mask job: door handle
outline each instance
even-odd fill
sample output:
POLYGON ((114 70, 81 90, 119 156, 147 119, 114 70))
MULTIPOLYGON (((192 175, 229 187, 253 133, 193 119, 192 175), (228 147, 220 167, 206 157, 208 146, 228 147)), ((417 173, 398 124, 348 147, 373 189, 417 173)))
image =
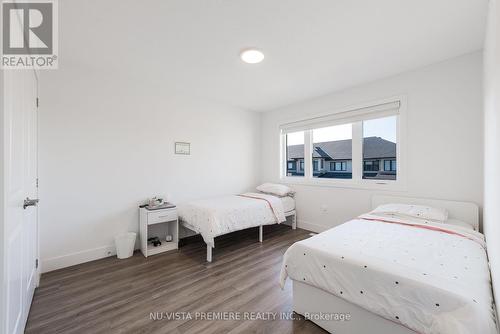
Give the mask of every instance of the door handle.
POLYGON ((23 209, 25 209, 30 206, 37 206, 39 199, 31 199, 28 197, 24 200, 23 209))

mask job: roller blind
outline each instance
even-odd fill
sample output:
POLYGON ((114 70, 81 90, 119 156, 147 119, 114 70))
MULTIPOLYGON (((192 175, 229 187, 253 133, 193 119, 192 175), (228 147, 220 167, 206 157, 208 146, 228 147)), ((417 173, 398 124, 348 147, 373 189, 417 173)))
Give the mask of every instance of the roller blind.
POLYGON ((395 101, 393 102, 385 103, 351 110, 343 112, 320 116, 302 120, 281 124, 280 129, 282 133, 288 133, 313 129, 360 121, 396 115, 399 113, 400 105, 400 101, 395 101))

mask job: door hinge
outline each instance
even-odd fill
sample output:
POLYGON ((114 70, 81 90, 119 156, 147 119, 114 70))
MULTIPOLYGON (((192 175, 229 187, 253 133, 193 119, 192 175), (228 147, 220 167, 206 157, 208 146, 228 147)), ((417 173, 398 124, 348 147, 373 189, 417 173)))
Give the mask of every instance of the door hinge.
POLYGON ((39 99, 37 96, 36 101, 36 106, 38 109, 39 105, 39 99))
POLYGON ((39 180, 40 179, 36 178, 36 188, 40 187, 39 186, 39 180))
POLYGON ((39 264, 39 260, 37 259, 36 258, 35 264, 35 268, 38 269, 39 264))

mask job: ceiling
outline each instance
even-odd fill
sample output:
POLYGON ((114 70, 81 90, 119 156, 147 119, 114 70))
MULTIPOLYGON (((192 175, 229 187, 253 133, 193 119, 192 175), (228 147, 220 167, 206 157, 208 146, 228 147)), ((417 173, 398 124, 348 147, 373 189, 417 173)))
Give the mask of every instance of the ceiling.
POLYGON ((59 0, 60 70, 73 65, 105 73, 119 73, 142 83, 153 82, 167 90, 173 89, 250 110, 265 111, 409 70, 481 49, 483 43, 488 0, 220 0, 84 0, 59 0), (262 63, 254 65, 242 63, 239 58, 239 50, 253 46, 263 50, 266 58, 262 63))

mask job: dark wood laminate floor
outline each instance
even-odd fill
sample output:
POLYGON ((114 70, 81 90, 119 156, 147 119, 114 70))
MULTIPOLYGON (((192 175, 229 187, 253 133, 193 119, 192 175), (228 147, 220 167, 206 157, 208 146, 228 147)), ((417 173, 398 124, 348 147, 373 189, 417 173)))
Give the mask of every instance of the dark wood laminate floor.
POLYGON ((277 225, 264 227, 264 243, 258 243, 258 229, 252 229, 217 238, 213 264, 206 263, 206 246, 199 238, 191 239, 177 251, 145 258, 137 251, 132 258, 121 260, 112 257, 75 266, 44 274, 36 291, 28 321, 26 333, 270 333, 327 333, 312 322, 303 320, 196 320, 197 312, 237 312, 232 315, 244 317, 244 312, 292 312, 292 294, 290 280, 284 290, 280 290, 278 281, 282 256, 287 248, 294 242, 308 237, 307 231, 277 225), (189 312, 191 319, 184 313, 184 319, 166 320, 167 312, 189 312), (160 317, 163 311, 163 320, 151 320, 150 312, 160 317))

